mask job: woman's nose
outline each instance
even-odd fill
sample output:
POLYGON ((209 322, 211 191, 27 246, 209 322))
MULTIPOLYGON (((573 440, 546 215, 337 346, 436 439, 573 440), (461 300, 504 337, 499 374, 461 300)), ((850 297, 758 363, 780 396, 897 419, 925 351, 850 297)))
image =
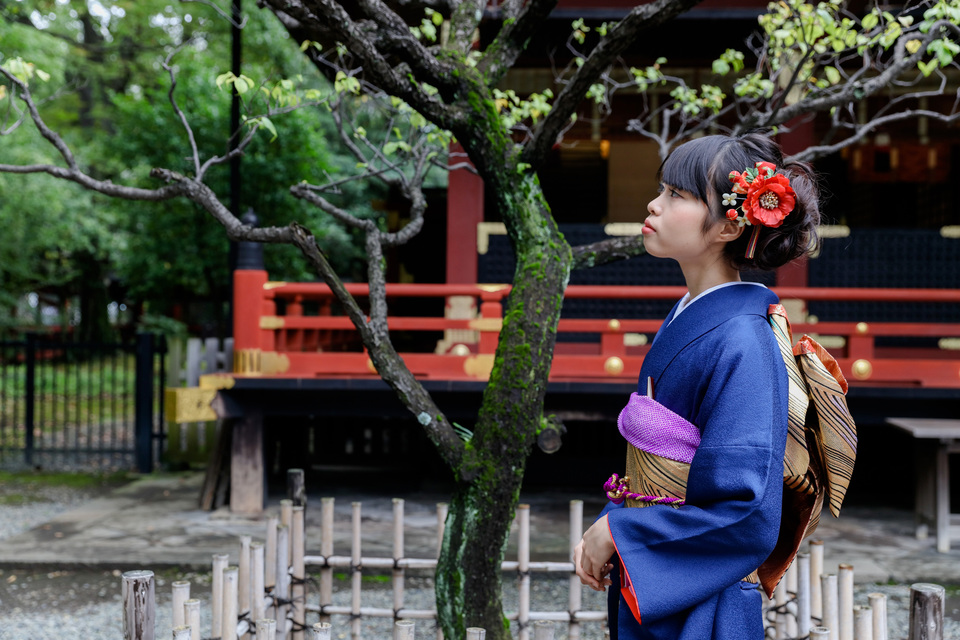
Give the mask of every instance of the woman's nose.
POLYGON ((648 202, 647 210, 650 214, 659 215, 659 206, 658 208, 657 203, 658 197, 648 202))

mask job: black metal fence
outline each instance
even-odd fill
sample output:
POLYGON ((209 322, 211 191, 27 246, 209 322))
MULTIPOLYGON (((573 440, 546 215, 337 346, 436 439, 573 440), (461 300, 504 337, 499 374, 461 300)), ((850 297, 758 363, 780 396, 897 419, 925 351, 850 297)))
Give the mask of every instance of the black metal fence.
POLYGON ((92 344, 64 341, 29 333, 23 341, 0 342, 0 464, 51 469, 152 470, 163 436, 164 339, 152 334, 138 334, 132 342, 92 344))

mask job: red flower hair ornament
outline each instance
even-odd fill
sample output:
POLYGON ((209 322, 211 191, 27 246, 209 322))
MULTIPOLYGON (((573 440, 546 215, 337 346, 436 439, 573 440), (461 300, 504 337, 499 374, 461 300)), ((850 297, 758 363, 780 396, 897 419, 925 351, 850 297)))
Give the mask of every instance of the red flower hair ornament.
POLYGON ((731 171, 728 178, 732 184, 731 193, 723 193, 722 205, 733 207, 726 211, 726 219, 738 221, 740 225, 755 225, 747 250, 746 258, 752 258, 756 247, 760 226, 775 228, 781 226, 784 220, 793 210, 796 204, 796 195, 784 174, 777 172, 774 164, 762 161, 756 163, 755 168, 747 168, 743 172, 731 171), (733 206, 742 198, 744 202, 738 207, 733 206))

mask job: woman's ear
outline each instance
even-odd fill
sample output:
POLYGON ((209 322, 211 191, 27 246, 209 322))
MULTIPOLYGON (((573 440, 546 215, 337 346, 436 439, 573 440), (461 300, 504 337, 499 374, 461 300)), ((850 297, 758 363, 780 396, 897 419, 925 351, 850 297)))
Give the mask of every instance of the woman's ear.
POLYGON ((724 220, 721 224, 717 238, 720 242, 730 242, 740 237, 744 230, 744 227, 739 225, 738 220, 724 220))

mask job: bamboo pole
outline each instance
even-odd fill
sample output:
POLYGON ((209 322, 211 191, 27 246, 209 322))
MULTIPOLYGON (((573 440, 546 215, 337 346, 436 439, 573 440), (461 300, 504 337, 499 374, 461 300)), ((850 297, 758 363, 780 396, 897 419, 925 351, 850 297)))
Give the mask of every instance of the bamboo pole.
POLYGON ((412 620, 398 620, 394 622, 393 633, 393 640, 415 640, 415 622, 412 620))
POLYGON ((872 593, 867 596, 872 611, 873 627, 873 640, 888 640, 887 615, 887 608, 886 595, 882 593, 872 593))
POLYGON ((239 585, 239 571, 237 566, 228 566, 223 572, 223 594, 222 617, 221 627, 222 631, 221 640, 237 640, 238 609, 239 585))
POLYGON ((290 575, 287 561, 290 538, 289 528, 281 523, 278 527, 277 534, 277 559, 275 596, 276 594, 275 617, 277 624, 277 637, 282 639, 286 637, 285 629, 289 607, 287 603, 289 596, 290 575))
POLYGON ((122 573, 123 628, 124 640, 155 640, 155 589, 154 572, 147 570, 136 570, 122 573))
POLYGON ((361 502, 352 502, 352 548, 351 558, 352 574, 351 597, 351 636, 352 640, 359 640, 361 635, 360 615, 361 599, 362 562, 361 553, 361 502))
POLYGON ((265 595, 265 562, 264 545, 259 542, 254 542, 250 544, 251 560, 251 610, 252 620, 257 621, 266 618, 265 595))
POLYGON ((485 634, 486 632, 484 628, 476 627, 471 627, 466 629, 466 640, 485 640, 485 634))
POLYGON ((530 636, 529 629, 530 598, 530 573, 529 569, 530 553, 530 512, 528 504, 518 504, 517 509, 517 517, 519 521, 518 557, 519 587, 519 607, 518 614, 519 640, 529 640, 530 636))
POLYGON ((810 607, 812 619, 813 618, 823 621, 823 600, 821 575, 823 574, 823 560, 824 548, 822 540, 813 540, 809 543, 810 559, 810 571, 811 603, 810 607))
POLYGON ((945 590, 942 586, 928 583, 916 583, 910 586, 910 610, 908 640, 943 640, 944 636, 943 629, 945 590))
POLYGON ((192 631, 190 625, 177 625, 172 628, 172 636, 173 640, 190 640, 192 631))
POLYGON ((437 557, 439 557, 441 552, 445 531, 445 522, 447 517, 449 506, 447 503, 437 503, 437 544, 436 548, 437 552, 437 557))
POLYGON ((252 540, 251 536, 243 535, 240 538, 240 547, 238 565, 238 611, 241 616, 245 614, 251 610, 250 603, 251 582, 250 579, 250 545, 252 540))
POLYGON ((171 583, 172 595, 172 627, 178 627, 189 624, 186 620, 184 602, 190 598, 190 591, 191 583, 188 581, 174 581, 171 583))
POLYGON ((830 630, 822 626, 818 626, 811 629, 809 636, 809 640, 830 640, 830 630))
POLYGON ((276 634, 276 620, 264 618, 256 619, 256 640, 275 640, 276 634))
POLYGON ((393 596, 393 607, 397 611, 403 608, 404 594, 405 572, 400 563, 404 556, 404 500, 399 498, 393 498, 393 551, 394 567, 392 576, 393 596))
MULTIPOLYGON (((281 499, 280 504, 281 524, 287 527, 289 531, 291 526, 293 507, 293 502, 289 499, 281 499)), ((286 559, 286 566, 289 567, 292 560, 292 548, 288 548, 288 553, 290 554, 286 559)))
POLYGON ((211 637, 216 638, 222 637, 223 633, 222 629, 223 579, 223 571, 227 566, 230 555, 224 554, 213 554, 213 561, 212 575, 211 610, 212 617, 211 622, 211 637))
MULTIPOLYGON (((438 560, 441 553, 443 541, 445 533, 445 522, 447 518, 449 507, 447 503, 437 503, 437 556, 438 560)), ((436 640, 444 640, 443 632, 438 618, 438 623, 436 627, 436 640)))
POLYGON ((873 640, 873 624, 871 607, 859 605, 853 607, 854 629, 854 637, 858 640, 873 640))
POLYGON ((797 555, 797 613, 797 634, 801 637, 807 635, 812 625, 811 618, 812 588, 811 554, 807 552, 802 552, 797 555))
MULTIPOLYGON (((321 553, 325 558, 329 558, 333 555, 334 547, 333 543, 334 497, 323 497, 321 501, 321 553)), ((332 589, 333 569, 326 561, 320 572, 320 584, 319 591, 321 607, 332 605, 332 589)), ((320 622, 329 622, 329 616, 321 615, 320 622)))
POLYGON ((533 635, 533 640, 554 640, 555 627, 552 621, 538 620, 533 623, 534 632, 533 635))
MULTIPOLYGON (((572 616, 582 608, 582 588, 574 567, 569 579, 569 592, 568 609, 571 614, 571 619, 568 625, 568 640, 579 640, 581 633, 580 624, 572 616)), ((582 536, 583 520, 583 500, 571 500, 569 521, 570 533, 569 540, 570 546, 569 559, 572 564, 574 560, 575 549, 582 536)))
POLYGON ((299 506, 305 508, 307 504, 305 482, 305 478, 303 469, 288 469, 287 474, 287 486, 288 498, 291 499, 293 506, 299 506))
POLYGON ((186 624, 190 626, 191 630, 190 640, 201 640, 200 615, 200 610, 201 600, 193 598, 185 601, 183 605, 185 613, 186 624))
MULTIPOLYGON (((789 595, 793 593, 795 597, 799 592, 799 574, 798 561, 795 559, 788 568, 784 581, 786 582, 786 592, 788 596, 788 601, 786 606, 787 610, 786 629, 787 637, 795 637, 799 635, 798 629, 799 603, 796 597, 790 599, 789 595)), ((809 563, 807 566, 807 586, 808 584, 807 592, 809 596, 809 563)))
POLYGON ((838 587, 836 574, 821 574, 821 590, 823 615, 822 626, 829 628, 829 640, 839 640, 839 630, 838 587))
POLYGON ((787 624, 787 620, 786 605, 787 601, 786 590, 786 580, 781 580, 777 585, 774 592, 774 603, 776 612, 774 622, 774 636, 775 640, 784 640, 787 636, 786 628, 787 624))
POLYGON ((849 564, 840 564, 838 568, 838 601, 839 623, 839 640, 854 640, 854 585, 853 566, 849 564))
POLYGON ((292 580, 291 599, 293 603, 293 617, 294 627, 293 640, 304 640, 304 631, 306 618, 305 613, 306 592, 304 559, 305 551, 305 520, 304 507, 295 505, 292 509, 292 524, 291 547, 293 551, 292 556, 292 580))
POLYGON ((331 636, 332 628, 330 622, 318 622, 311 626, 312 636, 312 640, 331 640, 331 636))
POLYGON ((276 516, 270 516, 267 520, 265 551, 265 570, 264 583, 266 589, 274 589, 276 582, 276 565, 277 527, 280 519, 276 516))

